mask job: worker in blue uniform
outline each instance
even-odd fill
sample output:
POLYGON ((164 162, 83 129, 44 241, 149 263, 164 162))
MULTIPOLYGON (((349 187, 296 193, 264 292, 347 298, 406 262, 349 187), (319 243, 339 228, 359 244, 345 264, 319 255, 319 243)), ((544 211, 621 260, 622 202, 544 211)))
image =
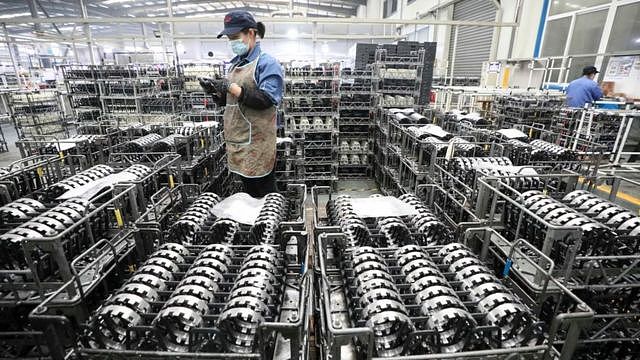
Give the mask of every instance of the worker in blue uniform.
POLYGON ((587 66, 583 68, 583 76, 572 81, 567 88, 566 93, 566 102, 568 107, 584 107, 584 105, 600 99, 603 95, 603 94, 597 83, 593 80, 598 72, 595 66, 587 66))
POLYGON ((284 84, 282 68, 279 62, 273 57, 262 51, 259 40, 265 36, 265 24, 256 21, 250 13, 245 11, 232 11, 224 17, 224 28, 218 37, 227 36, 232 52, 236 55, 231 61, 231 65, 226 78, 216 79, 201 79, 201 85, 209 94, 215 94, 214 98, 219 106, 225 106, 224 117, 224 133, 229 170, 239 175, 248 194, 254 197, 259 198, 277 190, 274 172, 276 153, 276 108, 282 102, 284 84))

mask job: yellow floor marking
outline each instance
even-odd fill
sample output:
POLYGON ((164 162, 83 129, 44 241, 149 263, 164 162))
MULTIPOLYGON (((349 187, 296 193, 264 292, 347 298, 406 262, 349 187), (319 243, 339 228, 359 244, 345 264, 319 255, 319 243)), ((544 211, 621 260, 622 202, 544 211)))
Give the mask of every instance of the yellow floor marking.
MULTIPOLYGON (((634 205, 636 205, 640 206, 640 198, 635 197, 631 195, 625 193, 621 191, 617 191, 616 198, 621 199, 634 205)), ((611 192, 611 186, 603 184, 596 187, 596 189, 608 194, 612 193, 611 192)), ((584 177, 580 177, 579 180, 582 183, 586 182, 585 181, 584 177)))

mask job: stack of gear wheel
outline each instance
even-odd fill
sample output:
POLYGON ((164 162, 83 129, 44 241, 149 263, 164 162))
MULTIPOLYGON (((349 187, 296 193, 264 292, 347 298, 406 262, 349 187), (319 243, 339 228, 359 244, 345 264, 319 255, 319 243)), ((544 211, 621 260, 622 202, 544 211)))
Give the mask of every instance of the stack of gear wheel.
POLYGON ((276 239, 281 221, 287 217, 288 213, 288 203, 286 199, 282 194, 276 193, 270 193, 265 196, 263 205, 254 223, 251 228, 251 233, 253 237, 254 244, 274 244, 276 239))
POLYGON ((427 148, 431 147, 435 149, 436 157, 444 157, 446 154, 448 147, 448 142, 444 141, 432 136, 430 136, 423 139, 422 138, 422 142, 427 148))
POLYGON ((509 158, 513 161, 514 165, 526 165, 530 164, 530 161, 543 161, 548 159, 544 151, 535 151, 535 157, 533 156, 534 154, 532 145, 517 139, 509 139, 506 143, 510 146, 509 153, 509 158))
POLYGON ((174 131, 175 134, 183 136, 190 136, 194 134, 196 129, 194 126, 183 126, 176 128, 174 131))
MULTIPOLYGON (((581 244, 576 253, 582 255, 604 255, 617 253, 616 244, 616 234, 610 228, 558 201, 536 190, 531 190, 521 194, 518 200, 524 207, 546 221, 557 226, 578 227, 582 230, 581 244)), ((557 264, 563 264, 566 259, 567 252, 572 250, 574 238, 555 240, 550 256, 557 264)), ((539 227, 539 224, 525 216, 525 222, 521 228, 531 230, 528 237, 535 246, 542 250, 545 238, 544 234, 536 234, 533 230, 539 227)), ((517 222, 519 211, 508 215, 507 221, 513 222, 514 227, 517 222)))
POLYGON ((220 218, 215 220, 210 229, 211 236, 207 239, 207 243, 221 243, 232 244, 235 242, 236 236, 241 229, 240 223, 230 219, 220 218))
POLYGON ((204 317, 209 314, 209 305, 214 303, 215 293, 219 291, 220 285, 224 280, 224 275, 232 264, 233 250, 226 245, 214 244, 206 247, 197 257, 153 321, 152 325, 156 328, 160 341, 168 351, 177 352, 186 352, 200 345, 200 340, 191 333, 190 329, 203 327, 204 317))
POLYGON ((449 143, 453 145, 454 151, 455 156, 471 157, 484 155, 483 148, 478 145, 474 144, 463 138, 455 137, 451 139, 450 138, 449 143))
POLYGON ((456 178, 465 184, 473 187, 476 177, 476 168, 481 166, 484 167, 495 165, 496 167, 509 166, 513 165, 510 159, 506 157, 455 157, 449 161, 449 165, 448 168, 450 173, 456 178))
MULTIPOLYGON (((43 213, 32 218, 0 236, 0 243, 3 247, 2 256, 2 266, 6 269, 22 269, 26 267, 25 255, 23 252, 22 242, 26 239, 38 239, 55 237, 82 219, 89 212, 94 208, 90 202, 78 199, 72 199, 66 201, 43 213)), ((64 250, 75 248, 75 240, 69 240, 64 250)))
POLYGON ((570 207, 607 226, 618 234, 626 237, 626 241, 624 245, 627 249, 618 248, 618 254, 628 253, 631 254, 638 252, 640 229, 640 217, 634 213, 614 203, 588 191, 582 190, 576 190, 567 194, 562 200, 566 204, 570 207))
POLYGON ((397 217, 376 218, 376 228, 390 247, 395 247, 412 243, 413 242, 410 230, 401 218, 397 217))
POLYGON ((136 176, 136 181, 139 181, 143 179, 152 173, 152 169, 147 166, 139 164, 134 164, 123 170, 123 172, 131 173, 132 174, 136 176))
POLYGON ((217 326, 221 331, 222 339, 227 350, 234 353, 253 353, 258 345, 257 334, 258 327, 274 315, 274 304, 280 294, 280 274, 279 265, 282 261, 275 247, 268 245, 258 245, 253 247, 248 251, 237 276, 224 308, 218 319, 217 326))
POLYGON ((491 331, 492 340, 503 348, 511 348, 528 345, 532 342, 538 341, 535 337, 537 331, 532 331, 535 323, 535 317, 525 305, 494 275, 492 270, 485 266, 469 248, 459 243, 450 243, 439 250, 438 255, 443 258, 442 262, 448 267, 448 271, 455 274, 455 279, 459 284, 459 290, 468 294, 468 300, 476 304, 476 310, 483 315, 484 325, 500 330, 491 331))
POLYGON ((532 159, 540 158, 547 161, 577 161, 577 155, 575 152, 558 145, 542 140, 534 140, 529 143, 533 147, 531 155, 532 159))
MULTIPOLYGON (((152 146, 152 152, 156 152, 165 153, 171 152, 175 149, 178 150, 175 143, 177 138, 180 138, 181 136, 177 134, 171 134, 154 142, 152 146)), ((182 155, 184 154, 179 154, 182 155)))
POLYGON ((351 196, 347 195, 339 195, 333 200, 327 202, 327 214, 332 223, 338 225, 347 238, 347 246, 352 247, 369 245, 379 247, 386 246, 382 243, 375 243, 379 240, 372 237, 366 224, 361 218, 357 216, 353 209, 351 202, 351 196))
POLYGON ((357 318, 365 323, 365 325, 373 330, 374 348, 378 356, 384 357, 401 356, 405 348, 405 343, 411 333, 415 331, 414 325, 409 317, 409 313, 402 299, 401 293, 396 286, 385 259, 376 248, 364 246, 357 248, 350 252, 350 257, 353 274, 353 280, 355 287, 355 299, 352 304, 356 309, 357 318))
POLYGON ((131 327, 145 325, 145 314, 151 313, 152 303, 160 300, 159 293, 168 289, 167 282, 174 281, 174 273, 178 271, 180 265, 185 263, 185 258, 191 254, 184 246, 174 243, 166 243, 161 246, 150 257, 118 291, 105 302, 101 307, 96 310, 91 320, 91 338, 90 345, 95 348, 104 348, 118 350, 124 350, 128 342, 138 341, 137 332, 129 331, 131 327))
POLYGON ((439 126, 431 124, 421 126, 411 126, 406 129, 409 133, 414 135, 417 139, 422 140, 428 137, 435 137, 446 142, 455 136, 450 133, 445 131, 439 126))
POLYGON ((156 142, 162 139, 161 135, 154 133, 152 133, 130 141, 124 145, 124 152, 132 154, 140 153, 144 153, 148 149, 152 147, 156 142))
MULTIPOLYGON (((544 184, 537 175, 537 172, 532 167, 514 167, 510 158, 504 157, 483 157, 479 158, 473 157, 456 157, 450 163, 450 171, 464 182, 472 188, 477 175, 487 176, 502 177, 500 180, 510 186, 520 191, 532 190, 542 188, 544 184)), ((552 184, 554 180, 549 180, 552 184)))
POLYGON ((476 322, 443 274, 439 271, 438 267, 420 247, 415 245, 408 245, 397 250, 394 255, 397 260, 397 265, 401 268, 401 272, 410 288, 411 293, 415 298, 415 303, 421 307, 421 315, 427 317, 426 329, 435 332, 437 339, 431 350, 440 353, 458 352, 463 350, 471 338, 471 334, 476 326, 476 322))
POLYGON ((453 240, 453 235, 450 229, 418 199, 418 197, 413 194, 407 193, 399 197, 400 200, 412 206, 418 213, 418 214, 411 216, 409 222, 411 226, 419 235, 416 239, 418 245, 425 246, 448 244, 453 240))
POLYGON ((66 192, 102 178, 115 172, 115 171, 112 167, 105 165, 97 165, 72 176, 53 185, 46 189, 47 197, 53 199, 58 197, 66 192))
POLYGON ((210 217, 214 216, 213 212, 213 207, 221 201, 220 197, 214 193, 206 192, 198 196, 198 197, 169 229, 170 238, 175 241, 186 244, 193 244, 195 239, 196 233, 200 231, 205 223, 210 217))
POLYGON ((46 209, 45 205, 38 201, 30 198, 21 198, 0 207, 0 215, 3 223, 13 223, 26 221, 34 217, 46 209))

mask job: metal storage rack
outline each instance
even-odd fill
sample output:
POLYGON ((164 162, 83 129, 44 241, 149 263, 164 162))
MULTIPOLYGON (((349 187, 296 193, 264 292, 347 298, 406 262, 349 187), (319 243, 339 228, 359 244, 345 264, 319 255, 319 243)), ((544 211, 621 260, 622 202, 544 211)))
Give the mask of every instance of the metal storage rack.
MULTIPOLYGON (((320 345, 321 356, 348 359, 410 356, 417 359, 443 359, 447 358, 476 359, 486 358, 507 359, 517 354, 525 358, 540 359, 572 358, 581 329, 593 321, 593 312, 586 304, 550 275, 545 264, 548 259, 532 251, 532 247, 524 242, 514 245, 510 252, 513 265, 504 273, 502 265, 493 258, 478 260, 464 244, 448 244, 447 236, 440 238, 444 243, 422 244, 425 238, 435 240, 432 236, 446 233, 445 228, 435 227, 427 234, 412 227, 411 217, 395 217, 383 226, 380 219, 363 218, 360 226, 355 226, 356 220, 341 222, 336 218, 341 212, 328 207, 326 216, 322 215, 319 193, 326 193, 329 189, 314 188, 313 193, 315 208, 316 258, 319 272, 318 297, 316 308, 318 333, 325 339, 320 345), (472 299, 473 287, 483 282, 466 282, 464 272, 452 270, 452 262, 445 257, 453 252, 468 253, 478 270, 475 274, 486 273, 486 280, 510 293, 514 302, 524 306, 512 314, 529 312, 530 318, 521 317, 519 322, 506 321, 497 327, 513 326, 496 333, 497 328, 488 325, 491 321, 481 305, 472 299), (442 323, 431 321, 438 311, 433 306, 418 302, 412 292, 420 288, 407 280, 439 275, 445 281, 425 280, 421 285, 425 293, 430 290, 427 300, 447 289, 427 289, 436 284, 449 288, 447 293, 464 300, 464 307, 457 307, 457 315, 450 314, 442 323), (521 287, 515 275, 527 264, 544 273, 543 280, 559 289, 556 293, 531 294, 521 287), (397 243, 398 247, 353 247, 353 238, 373 244, 382 244, 390 240, 397 243), (409 265, 413 261, 423 262, 417 253, 429 261, 434 271, 409 265), (405 245, 414 243, 422 245, 408 245, 413 260, 399 262, 405 245), (373 280, 370 286, 357 279, 366 274, 373 280), (407 313, 401 314, 398 305, 390 298, 400 303, 407 313), (368 319, 366 314, 381 314, 377 317, 368 319), (381 301, 378 307, 364 305, 381 301), (434 312, 426 314, 420 310, 425 308, 434 312), (347 226, 352 230, 343 231, 340 225, 347 226), (398 291, 397 298, 387 292, 398 291), (503 273, 500 281, 494 273, 503 273), (387 229, 393 223, 394 231, 387 229), (564 305, 556 308, 557 301, 564 305), (386 270, 388 275, 377 273, 386 270), (468 290, 461 290, 471 283, 468 290), (385 285, 387 278, 391 285, 385 285), (362 290, 369 287, 376 290, 362 290)), ((472 224, 468 230, 461 228, 459 233, 461 242, 477 229, 472 224)), ((440 204, 432 191, 428 191, 423 203, 440 204)), ((339 204, 347 199, 329 195, 328 203, 339 204)), ((507 302, 496 302, 490 308, 498 306, 508 307, 507 302)), ((424 216, 429 213, 426 209, 419 212, 424 216)), ((405 196, 401 200, 412 200, 405 196)))
POLYGON ((357 70, 343 67, 340 71, 340 86, 339 90, 340 102, 339 108, 340 120, 339 124, 338 173, 338 178, 342 179, 349 178, 361 178, 370 176, 372 172, 370 149, 372 136, 371 132, 373 124, 372 117, 373 96, 372 85, 373 74, 370 68, 357 70))
POLYGON ((187 64, 179 64, 179 74, 184 80, 184 93, 201 93, 202 89, 199 83, 198 79, 202 77, 209 77, 214 78, 218 76, 222 77, 225 73, 224 68, 224 64, 206 63, 189 63, 187 64))
MULTIPOLYGON (((633 229, 640 224, 636 214, 612 203, 622 182, 638 185, 636 181, 614 176, 599 176, 583 182, 578 175, 560 174, 540 175, 547 185, 543 192, 533 193, 535 198, 528 198, 532 193, 525 193, 507 185, 505 179, 483 179, 478 182, 482 200, 476 206, 478 217, 490 219, 487 225, 491 227, 473 238, 481 257, 492 256, 503 259, 512 257, 509 248, 525 239, 531 243, 530 247, 545 255, 548 273, 586 302, 594 311, 594 321, 585 326, 578 342, 578 352, 581 359, 594 354, 614 353, 623 358, 637 353, 640 348, 636 334, 640 326, 637 304, 640 287, 639 273, 638 234, 633 229), (608 201, 598 195, 596 184, 603 182, 615 184, 608 201), (536 199, 546 203, 543 207, 536 205, 536 199), (572 222, 566 222, 567 216, 576 219, 572 222)), ((557 284, 545 284, 539 271, 529 266, 521 266, 518 278, 524 288, 533 293, 557 291, 557 284)))
POLYGON ((68 136, 67 124, 60 109, 59 95, 56 90, 41 90, 39 91, 29 91, 11 92, 9 99, 9 106, 18 137, 22 139, 26 138, 35 139, 41 136, 53 135, 56 136, 68 136))
POLYGON ((88 65, 61 65, 60 68, 62 72, 66 95, 73 110, 76 120, 80 124, 87 122, 95 122, 102 114, 102 104, 100 100, 100 90, 96 76, 96 67, 88 65))
POLYGON ((387 49, 378 49, 376 52, 376 60, 373 66, 373 90, 376 94, 376 105, 383 107, 412 107, 418 103, 418 98, 420 94, 420 86, 423 80, 422 73, 424 66, 425 49, 419 49, 409 54, 398 55, 396 54, 388 54, 387 49))
MULTIPOLYGON (((80 218, 75 218, 53 234, 48 236, 44 234, 26 237, 19 241, 21 252, 10 247, 7 240, 3 239, 3 254, 10 256, 13 262, 5 263, 2 272, 2 330, 0 336, 7 345, 13 344, 2 349, 3 357, 50 357, 63 343, 45 343, 52 337, 42 335, 42 329, 28 320, 27 314, 46 298, 55 303, 95 290, 122 256, 126 256, 136 243, 130 238, 126 238, 131 232, 127 225, 138 216, 134 185, 127 185, 109 192, 103 192, 85 212, 76 212, 80 218), (6 266, 12 263, 16 268, 6 266), (120 214, 117 221, 115 213, 120 214)), ((63 204, 53 207, 60 211, 74 213, 79 207, 63 204)), ((86 304, 75 302, 72 307, 76 314, 81 314, 86 304)), ((50 211, 40 216, 43 220, 50 211)))
POLYGON ((134 65, 120 66, 102 65, 95 68, 95 75, 100 91, 100 100, 105 113, 176 113, 180 111, 179 98, 183 80, 178 77, 175 67, 164 64, 157 65, 134 65))
POLYGON ((561 94, 544 93, 538 94, 525 93, 509 95, 496 96, 491 108, 492 110, 491 116, 494 122, 501 128, 507 128, 522 124, 527 125, 539 124, 544 126, 548 131, 552 123, 553 118, 564 104, 564 96, 561 94))
MULTIPOLYGON (((31 320, 45 330, 54 348, 53 359, 64 359, 66 355, 97 358, 113 357, 136 358, 142 355, 157 358, 173 358, 179 354, 209 359, 222 358, 307 359, 309 348, 308 310, 311 299, 312 277, 306 266, 306 261, 309 255, 304 227, 304 203, 306 191, 304 187, 288 187, 286 211, 281 222, 275 224, 273 241, 256 246, 250 244, 261 231, 257 227, 241 225, 238 231, 225 232, 215 217, 203 218, 200 229, 192 233, 197 243, 180 245, 168 242, 176 239, 177 229, 185 210, 191 211, 215 204, 220 198, 213 194, 202 194, 198 186, 180 185, 168 191, 161 191, 152 196, 154 203, 137 221, 136 247, 137 259, 128 259, 129 271, 115 270, 121 276, 112 283, 104 284, 110 289, 121 289, 116 294, 130 294, 142 278, 165 284, 147 310, 136 307, 134 303, 122 304, 140 317, 138 324, 130 323, 125 326, 125 332, 108 341, 110 334, 99 332, 116 324, 102 322, 98 313, 106 313, 110 305, 117 303, 118 295, 113 296, 109 292, 77 293, 74 297, 58 300, 59 295, 66 289, 76 287, 76 281, 71 281, 50 297, 31 313, 31 320), (254 330, 242 337, 243 341, 234 346, 229 338, 237 333, 223 331, 223 323, 228 317, 226 303, 234 301, 238 294, 230 296, 235 284, 240 281, 238 274, 250 267, 259 265, 249 264, 255 256, 246 255, 257 252, 276 259, 273 269, 278 273, 272 299, 263 317, 248 319, 254 330), (206 307, 200 321, 187 317, 183 321, 196 321, 189 328, 187 337, 171 337, 173 328, 162 327, 153 320, 161 313, 166 314, 162 307, 172 296, 172 289, 177 288, 178 280, 189 277, 191 266, 197 256, 217 251, 229 261, 224 269, 216 270, 215 262, 199 262, 198 274, 206 276, 218 273, 216 288, 206 307), (171 261, 178 261, 162 274, 146 272, 144 265, 159 264, 167 267, 171 261), (83 314, 73 313, 73 305, 82 301, 89 306, 83 314), (156 276, 170 274, 170 279, 160 280, 156 276), (175 251, 184 262, 173 257, 175 251), (140 264, 138 271, 134 272, 136 264, 140 264)), ((183 310, 172 318, 180 322, 180 316, 189 315, 188 303, 173 304, 183 310)), ((237 307, 248 313, 257 308, 245 305, 237 307)), ((221 219, 230 225, 234 221, 221 219)), ((249 297, 255 293, 243 293, 249 297)))
POLYGON ((339 114, 339 64, 324 64, 318 67, 285 67, 285 94, 283 102, 283 111, 285 122, 284 131, 285 135, 302 141, 303 159, 298 165, 296 173, 300 176, 299 180, 309 184, 332 184, 337 180, 338 160, 336 149, 338 144, 339 114))
POLYGON ((640 113, 636 110, 619 110, 592 108, 587 109, 569 108, 562 108, 557 112, 550 130, 558 134, 563 141, 562 145, 576 151, 583 151, 585 142, 600 144, 604 152, 611 153, 610 160, 613 166, 620 165, 623 155, 637 155, 632 151, 623 151, 629 140, 629 134, 634 121, 640 118, 640 113))

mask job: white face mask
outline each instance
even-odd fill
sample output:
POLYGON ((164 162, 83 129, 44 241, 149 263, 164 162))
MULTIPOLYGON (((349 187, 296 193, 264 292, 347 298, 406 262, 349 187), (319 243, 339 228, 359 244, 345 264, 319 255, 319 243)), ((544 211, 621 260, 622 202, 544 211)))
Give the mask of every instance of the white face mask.
POLYGON ((240 56, 244 55, 248 52, 249 48, 250 47, 241 40, 243 39, 238 39, 236 40, 229 40, 229 44, 233 53, 240 56))

